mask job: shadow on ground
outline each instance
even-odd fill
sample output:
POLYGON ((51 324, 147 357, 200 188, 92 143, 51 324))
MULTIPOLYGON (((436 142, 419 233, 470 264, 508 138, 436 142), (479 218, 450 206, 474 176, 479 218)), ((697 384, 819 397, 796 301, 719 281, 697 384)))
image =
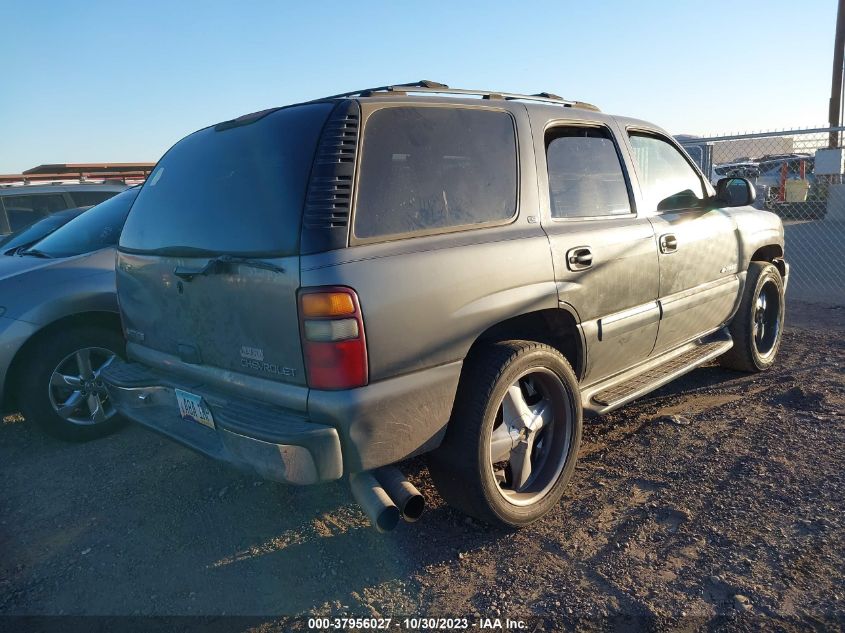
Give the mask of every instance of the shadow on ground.
POLYGON ((21 418, 7 418, 0 426, 0 614, 227 614, 272 615, 304 613, 378 615, 441 614, 600 616, 618 614, 713 618, 738 611, 785 617, 842 614, 843 533, 843 457, 837 448, 843 440, 841 365, 844 360, 840 311, 825 308, 796 315, 803 328, 789 331, 777 369, 755 377, 705 366, 614 414, 587 422, 579 466, 557 512, 532 527, 514 533, 491 530, 444 506, 433 488, 422 460, 412 460, 402 467, 428 498, 430 509, 419 522, 383 536, 373 531, 350 497, 345 482, 309 488, 285 487, 262 481, 195 454, 134 425, 114 436, 86 444, 66 444, 49 438, 21 418), (671 423, 671 414, 682 415, 686 421, 671 423))

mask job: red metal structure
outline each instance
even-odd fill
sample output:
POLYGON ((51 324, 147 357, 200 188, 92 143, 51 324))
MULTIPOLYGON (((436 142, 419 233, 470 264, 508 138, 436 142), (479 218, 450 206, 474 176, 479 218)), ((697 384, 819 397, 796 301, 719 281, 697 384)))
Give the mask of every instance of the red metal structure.
POLYGON ((124 182, 146 180, 156 163, 146 162, 137 163, 89 163, 67 164, 50 164, 40 165, 24 171, 20 174, 14 174, 0 175, 0 184, 23 184, 76 181, 83 182, 95 182, 107 180, 119 180, 124 182))

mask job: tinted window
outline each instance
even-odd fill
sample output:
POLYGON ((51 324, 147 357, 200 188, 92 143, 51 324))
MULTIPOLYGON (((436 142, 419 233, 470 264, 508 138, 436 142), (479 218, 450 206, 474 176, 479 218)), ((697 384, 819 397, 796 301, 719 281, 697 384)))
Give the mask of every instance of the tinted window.
POLYGON ((704 190, 699 176, 680 152, 671 144, 655 136, 633 133, 630 138, 634 151, 640 183, 647 210, 668 210, 695 207, 704 197, 704 190))
POLYGON ((510 115, 503 112, 469 109, 429 107, 394 107, 377 111, 370 117, 366 127, 354 224, 355 235, 362 238, 420 232, 506 220, 514 215, 516 208, 516 152, 514 128, 510 115))
POLYGON ((3 196, 3 205, 6 209, 6 215, 9 219, 9 224, 12 231, 17 231, 53 212, 68 208, 64 196, 59 193, 34 193, 20 196, 3 196))
POLYGON ((42 219, 25 228, 7 236, 0 238, 0 246, 4 252, 6 251, 30 244, 41 239, 79 214, 75 209, 57 212, 42 219))
POLYGON ((131 205, 138 195, 140 188, 131 188, 117 195, 83 213, 32 246, 33 249, 52 257, 68 257, 91 252, 107 247, 116 245, 131 205))
POLYGON ((551 215, 556 218, 619 215, 629 214, 631 210, 628 190, 616 146, 609 132, 601 128, 584 128, 571 127, 554 129, 547 143, 547 164, 549 179, 551 215))
POLYGON ((48 215, 45 211, 37 211, 30 209, 21 209, 7 206, 6 210, 10 228, 13 232, 22 230, 42 218, 48 215))
POLYGON ((132 251, 195 254, 287 255, 297 251, 306 186, 318 137, 332 104, 320 103, 280 109, 245 125, 233 126, 223 124, 196 132, 176 144, 161 160, 145 183, 129 217, 120 243, 121 247, 132 251))
POLYGON ((91 206, 96 205, 116 195, 117 191, 69 191, 70 194, 74 202, 77 206, 91 206))

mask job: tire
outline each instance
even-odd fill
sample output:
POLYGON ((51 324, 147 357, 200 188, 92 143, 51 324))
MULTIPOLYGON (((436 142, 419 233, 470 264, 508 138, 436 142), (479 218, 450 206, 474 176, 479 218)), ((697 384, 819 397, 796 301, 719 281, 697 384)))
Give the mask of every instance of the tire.
POLYGON ((111 406, 104 388, 97 378, 104 362, 111 356, 124 354, 125 344, 120 333, 107 328, 88 326, 56 330, 42 337, 27 352, 28 358, 21 370, 17 400, 22 413, 27 420, 35 423, 52 436, 69 441, 86 441, 107 435, 119 429, 124 423, 111 406), (83 377, 84 358, 88 359, 89 372, 83 377), (99 414, 92 413, 98 408, 92 406, 93 398, 99 402, 99 414))
POLYGON ((488 346, 467 357, 452 414, 443 443, 429 458, 429 469, 437 489, 449 505, 490 524, 506 528, 523 527, 540 519, 557 505, 574 470, 582 433, 582 411, 578 384, 571 366, 557 350, 543 343, 527 341, 503 341, 488 346), (530 475, 525 474, 526 455, 530 475), (506 424, 505 413, 513 424, 506 424), (521 419, 515 412, 523 411, 521 419))
POLYGON ((727 368, 747 372, 760 372, 772 366, 781 343, 785 311, 785 301, 783 281, 779 271, 773 264, 766 262, 751 262, 747 274, 746 282, 739 308, 729 326, 729 330, 735 345, 720 358, 720 364, 727 368), (760 301, 763 297, 762 312, 760 301))

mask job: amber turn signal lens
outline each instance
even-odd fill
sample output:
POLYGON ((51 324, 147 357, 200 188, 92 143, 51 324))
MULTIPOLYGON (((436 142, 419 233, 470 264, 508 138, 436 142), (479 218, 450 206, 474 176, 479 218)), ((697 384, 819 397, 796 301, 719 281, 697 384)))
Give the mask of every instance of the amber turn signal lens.
POLYGON ((301 295, 302 316, 307 317, 328 317, 355 314, 355 308, 352 297, 348 294, 340 292, 330 292, 328 293, 312 293, 301 295))

